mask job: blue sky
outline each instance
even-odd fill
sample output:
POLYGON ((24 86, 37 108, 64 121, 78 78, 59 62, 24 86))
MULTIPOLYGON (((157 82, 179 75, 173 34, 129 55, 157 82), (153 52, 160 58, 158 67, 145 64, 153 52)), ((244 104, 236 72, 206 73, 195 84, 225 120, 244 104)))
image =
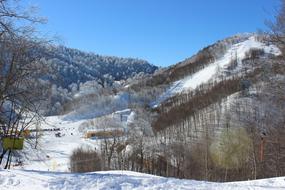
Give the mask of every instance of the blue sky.
POLYGON ((79 0, 25 0, 24 3, 28 5, 35 5, 39 7, 39 15, 48 18, 48 23, 44 26, 39 27, 40 31, 51 36, 56 35, 60 37, 62 41, 66 46, 103 55, 112 55, 116 56, 140 58, 145 59, 154 64, 160 66, 169 66, 190 57, 200 49, 213 43, 218 40, 238 33, 249 32, 253 32, 265 28, 264 19, 270 19, 276 8, 278 8, 279 0, 79 0))

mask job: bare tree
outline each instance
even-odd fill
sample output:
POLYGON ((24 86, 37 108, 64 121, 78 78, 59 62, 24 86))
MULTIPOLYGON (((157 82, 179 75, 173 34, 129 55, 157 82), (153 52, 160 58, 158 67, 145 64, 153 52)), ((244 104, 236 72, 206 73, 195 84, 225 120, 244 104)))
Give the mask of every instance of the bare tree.
POLYGON ((266 23, 270 30, 271 36, 271 40, 272 40, 277 43, 282 47, 282 50, 285 46, 285 0, 280 0, 280 8, 276 11, 276 15, 274 15, 274 21, 266 21, 266 23))
MULTIPOLYGON (((21 136, 21 133, 35 122, 40 120, 41 116, 39 111, 41 98, 44 91, 44 87, 39 79, 46 71, 40 61, 40 57, 32 51, 40 46, 43 41, 36 36, 34 24, 42 22, 43 20, 30 14, 30 10, 23 10, 15 0, 0 0, 0 82, 0 125, 1 143, 6 138, 10 138, 14 141, 21 136)), ((5 168, 9 168, 13 149, 13 147, 6 148, 2 145, 2 151, 0 154, 0 165, 6 153, 8 153, 8 156, 6 160, 5 168)))
POLYGON ((96 150, 89 149, 85 149, 82 147, 74 150, 70 158, 70 166, 71 172, 85 172, 100 171, 101 169, 101 161, 100 156, 96 151, 96 150))

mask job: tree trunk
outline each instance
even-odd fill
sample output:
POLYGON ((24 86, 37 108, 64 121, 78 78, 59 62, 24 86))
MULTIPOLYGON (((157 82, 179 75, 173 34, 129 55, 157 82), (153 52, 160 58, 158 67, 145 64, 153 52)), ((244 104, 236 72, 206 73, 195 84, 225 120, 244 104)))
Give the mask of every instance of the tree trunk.
POLYGON ((0 156, 0 165, 1 165, 3 158, 7 151, 8 150, 3 150, 3 151, 0 156))
POLYGON ((8 156, 5 167, 3 168, 6 169, 10 169, 8 168, 9 166, 10 159, 12 159, 11 154, 11 150, 7 150, 9 151, 8 156))

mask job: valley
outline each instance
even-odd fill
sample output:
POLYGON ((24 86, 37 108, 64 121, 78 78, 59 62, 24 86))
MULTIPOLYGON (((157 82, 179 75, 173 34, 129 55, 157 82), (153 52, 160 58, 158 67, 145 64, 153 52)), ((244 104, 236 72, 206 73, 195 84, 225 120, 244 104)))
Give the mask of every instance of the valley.
POLYGON ((47 1, 38 1, 52 20, 51 24, 46 24, 46 19, 38 16, 33 6, 29 7, 26 1, 0 0, 0 189, 59 189, 119 189, 284 189, 285 185, 285 24, 285 0, 280 0, 279 8, 265 23, 261 30, 252 29, 259 25, 262 13, 259 9, 262 3, 273 7, 273 2, 247 2, 248 6, 240 7, 246 14, 236 13, 232 6, 239 7, 243 3, 223 1, 213 3, 156 1, 142 2, 100 2, 94 1, 78 3, 63 0, 53 4, 47 1), (66 45, 55 38, 42 34, 50 29, 62 32, 69 41, 66 45), (198 18, 204 21, 201 25, 196 23, 198 18), (191 9, 195 5, 204 6, 199 8, 191 9))

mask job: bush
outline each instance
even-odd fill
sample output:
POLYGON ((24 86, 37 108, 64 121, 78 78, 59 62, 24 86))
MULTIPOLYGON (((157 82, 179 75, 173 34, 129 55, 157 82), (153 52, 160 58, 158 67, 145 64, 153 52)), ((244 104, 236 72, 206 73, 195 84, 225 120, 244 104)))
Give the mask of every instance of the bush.
POLYGON ((211 145, 210 150, 211 156, 213 161, 218 167, 228 169, 237 169, 242 167, 244 163, 246 163, 249 158, 249 154, 251 149, 251 140, 246 131, 244 128, 229 128, 223 130, 220 135, 220 138, 215 142, 211 145))
POLYGON ((95 150, 87 149, 87 150, 81 147, 82 148, 75 149, 72 154, 70 158, 70 168, 71 172, 85 172, 100 171, 102 167, 100 156, 95 150))

